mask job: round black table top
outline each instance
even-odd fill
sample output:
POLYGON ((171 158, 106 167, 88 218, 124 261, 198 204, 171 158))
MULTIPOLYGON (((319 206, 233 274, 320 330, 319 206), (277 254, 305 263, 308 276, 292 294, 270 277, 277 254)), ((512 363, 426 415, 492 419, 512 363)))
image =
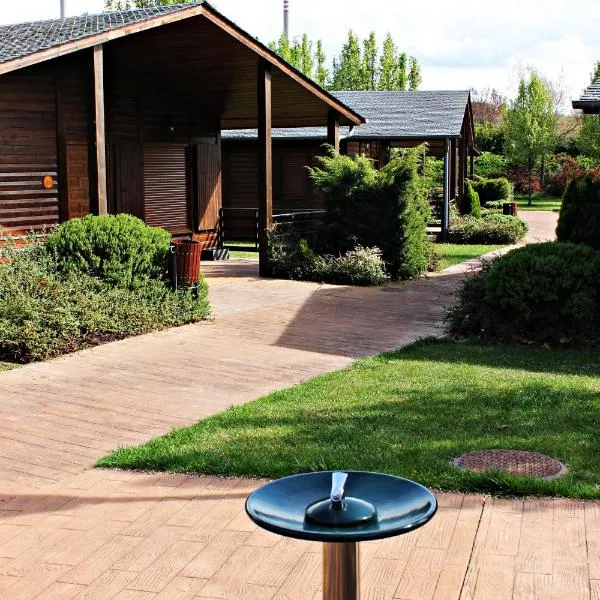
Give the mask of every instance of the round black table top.
POLYGON ((375 518, 352 525, 341 526, 320 524, 307 517, 307 509, 316 503, 330 499, 333 471, 300 474, 273 481, 254 491, 246 500, 246 513, 260 527, 283 536, 320 542, 357 542, 401 535, 422 526, 432 518, 437 509, 437 502, 433 494, 425 487, 408 479, 379 473, 352 471, 344 471, 349 475, 345 484, 345 497, 364 501, 372 505, 376 512, 375 518))

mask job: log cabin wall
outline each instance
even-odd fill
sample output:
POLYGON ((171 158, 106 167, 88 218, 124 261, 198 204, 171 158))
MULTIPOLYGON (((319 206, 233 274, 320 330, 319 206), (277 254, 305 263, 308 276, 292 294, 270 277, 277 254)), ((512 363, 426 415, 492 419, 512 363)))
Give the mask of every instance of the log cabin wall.
POLYGON ((190 236, 202 242, 205 247, 215 247, 218 242, 218 216, 221 205, 221 172, 220 133, 216 124, 197 116, 181 97, 148 78, 138 77, 130 68, 120 67, 118 53, 108 54, 107 101, 107 140, 109 151, 109 208, 111 212, 126 212, 139 217, 151 225, 164 227, 176 236, 190 236))
POLYGON ((89 55, 83 53, 4 75, 0 79, 0 226, 19 239, 31 232, 40 234, 56 225, 59 221, 86 214, 90 211, 88 116, 88 101, 89 55), (51 177, 51 185, 45 187, 44 180, 51 177))
MULTIPOLYGON (((281 143, 274 139, 273 146, 273 208, 277 211, 308 209, 309 210, 320 209, 324 206, 322 200, 311 182, 307 166, 315 165, 314 158, 323 153, 320 142, 281 143)), ((238 143, 224 142, 222 151, 223 161, 223 208, 258 208, 258 188, 257 173, 258 149, 255 143, 238 143)))

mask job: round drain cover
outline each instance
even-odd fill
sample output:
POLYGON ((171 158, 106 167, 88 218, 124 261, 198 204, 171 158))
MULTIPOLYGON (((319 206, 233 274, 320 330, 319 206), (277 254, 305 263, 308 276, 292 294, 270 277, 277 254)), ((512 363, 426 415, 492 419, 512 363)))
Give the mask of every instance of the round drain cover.
POLYGON ((477 451, 471 452, 458 458, 453 461, 456 466, 470 471, 481 472, 488 470, 499 470, 511 475, 535 477, 545 479, 553 479, 564 475, 567 469, 561 462, 553 458, 539 453, 526 451, 493 449, 494 450, 477 451))

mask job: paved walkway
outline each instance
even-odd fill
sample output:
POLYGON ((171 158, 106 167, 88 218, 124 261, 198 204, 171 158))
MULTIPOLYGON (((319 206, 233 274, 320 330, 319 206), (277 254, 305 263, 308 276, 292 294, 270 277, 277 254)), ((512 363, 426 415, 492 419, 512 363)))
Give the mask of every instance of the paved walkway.
MULTIPOLYGON (((311 600, 320 596, 319 545, 281 539, 256 529, 243 514, 243 500, 256 482, 89 470, 95 459, 119 445, 136 443, 268 392, 345 365, 357 357, 397 347, 416 338, 441 332, 442 305, 450 303, 463 272, 455 270, 428 280, 376 289, 360 289, 258 279, 253 262, 207 266, 216 320, 99 347, 69 357, 0 374, 0 599, 76 599, 127 600, 202 599, 311 600)), ((440 512, 429 526, 404 537, 363 546, 363 598, 399 599, 600 598, 600 508, 599 504, 558 501, 495 501, 477 496, 439 494, 440 512)))

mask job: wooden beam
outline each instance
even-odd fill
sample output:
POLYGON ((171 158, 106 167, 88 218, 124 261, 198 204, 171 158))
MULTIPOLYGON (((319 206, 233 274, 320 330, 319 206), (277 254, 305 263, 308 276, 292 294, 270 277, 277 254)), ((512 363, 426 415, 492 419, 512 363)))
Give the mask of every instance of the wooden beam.
POLYGON ((469 178, 472 180, 474 177, 474 172, 475 154, 474 149, 471 149, 470 158, 470 173, 469 178))
POLYGON ((259 226, 259 272, 261 276, 270 276, 270 271, 268 248, 268 232, 272 224, 273 180, 272 137, 272 110, 271 65, 259 60, 257 71, 257 91, 258 139, 259 143, 258 162, 259 226))
POLYGON ((457 195, 457 139, 452 139, 450 143, 450 191, 449 193, 450 199, 455 199, 457 195))
POLYGON ((466 133, 464 125, 463 128, 463 134, 459 142, 458 171, 458 197, 461 198, 463 197, 465 186, 465 180, 467 176, 467 150, 466 133))
POLYGON ((335 111, 331 110, 328 114, 327 133, 327 143, 335 149, 335 151, 339 153, 340 149, 340 125, 339 114, 335 111))
POLYGON ((441 227, 442 233, 442 241, 446 243, 448 239, 449 223, 449 204, 450 196, 449 198, 450 188, 450 152, 451 144, 449 139, 446 139, 445 143, 444 164, 444 183, 443 196, 442 219, 441 227))
POLYGON ((95 149, 96 166, 97 197, 98 215, 108 214, 107 174, 106 151, 105 116, 104 81, 103 52, 103 45, 98 45, 93 48, 94 93, 95 149))

